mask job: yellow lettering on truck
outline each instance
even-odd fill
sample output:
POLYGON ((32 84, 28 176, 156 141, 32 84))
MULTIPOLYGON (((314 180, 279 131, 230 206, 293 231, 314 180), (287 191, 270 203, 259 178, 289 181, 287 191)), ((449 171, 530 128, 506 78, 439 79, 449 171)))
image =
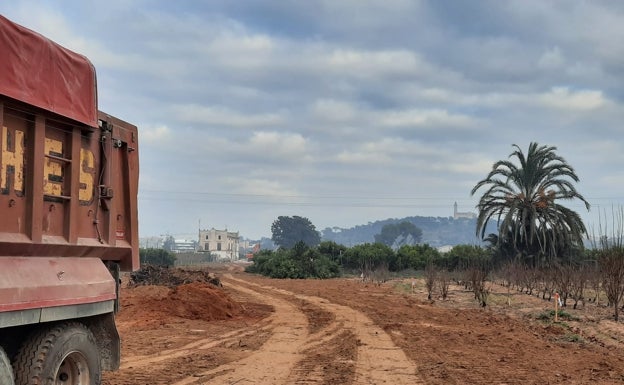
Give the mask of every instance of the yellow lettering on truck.
POLYGON ((94 154, 90 151, 85 149, 81 149, 81 154, 80 183, 79 200, 86 203, 91 202, 93 198, 94 190, 94 179, 95 159, 94 154))
POLYGON ((1 160, 0 187, 2 191, 7 194, 9 193, 9 168, 12 167, 14 177, 13 178, 13 191, 23 192, 23 176, 24 156, 23 139, 24 135, 22 131, 15 130, 15 134, 13 150, 12 152, 9 148, 9 135, 7 127, 2 127, 2 139, 1 146, 2 156, 1 160))

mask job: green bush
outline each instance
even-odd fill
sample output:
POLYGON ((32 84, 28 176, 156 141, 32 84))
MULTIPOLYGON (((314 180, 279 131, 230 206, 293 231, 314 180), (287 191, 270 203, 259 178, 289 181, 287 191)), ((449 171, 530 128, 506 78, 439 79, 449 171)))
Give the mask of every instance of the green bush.
POLYGON ((296 245, 291 250, 264 251, 254 256, 253 264, 246 268, 247 272, 259 274, 274 278, 291 278, 295 279, 310 278, 320 278, 325 279, 339 276, 340 272, 339 265, 327 256, 321 254, 314 248, 310 248, 302 243, 296 245))
POLYGON ((431 261, 438 261, 441 257, 439 252, 434 248, 426 244, 419 244, 417 245, 405 245, 397 250, 396 267, 390 266, 392 271, 397 271, 409 268, 416 270, 424 270, 427 264, 431 261))
POLYGON ((314 273, 317 278, 325 279, 332 278, 340 276, 340 272, 339 265, 325 256, 322 256, 314 261, 314 273))
POLYGON ((139 249, 140 263, 142 265, 148 264, 152 265, 163 266, 174 266, 176 259, 175 255, 168 251, 163 249, 145 248, 139 249))
POLYGON ((266 275, 272 278, 305 278, 302 269, 294 261, 283 254, 277 254, 272 258, 270 259, 263 270, 262 274, 266 275))

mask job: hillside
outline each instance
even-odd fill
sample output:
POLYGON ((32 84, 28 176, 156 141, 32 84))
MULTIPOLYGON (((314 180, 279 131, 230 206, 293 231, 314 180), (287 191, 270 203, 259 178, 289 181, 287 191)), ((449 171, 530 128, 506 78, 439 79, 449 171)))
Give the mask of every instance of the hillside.
MULTIPOLYGON (((456 219, 452 217, 427 217, 414 216, 402 218, 392 218, 371 222, 365 225, 360 225, 350 228, 328 227, 321 231, 322 240, 327 241, 332 241, 350 247, 359 244, 374 242, 374 236, 380 233, 384 225, 397 223, 407 221, 412 223, 423 231, 422 243, 426 243, 434 247, 438 247, 448 245, 453 246, 459 244, 481 244, 480 239, 475 236, 476 223, 476 219, 468 219, 464 218, 456 219)), ((497 231, 494 223, 490 223, 485 234, 497 231)))

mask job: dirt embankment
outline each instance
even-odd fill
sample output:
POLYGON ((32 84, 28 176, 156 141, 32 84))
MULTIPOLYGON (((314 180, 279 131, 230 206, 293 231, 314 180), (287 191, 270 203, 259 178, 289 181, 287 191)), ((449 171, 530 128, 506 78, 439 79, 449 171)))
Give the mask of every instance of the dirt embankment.
POLYGON ((492 293, 492 308, 479 309, 471 294, 460 287, 453 287, 448 301, 428 302, 421 285, 412 294, 407 283, 392 281, 379 286, 348 279, 322 280, 273 280, 245 274, 238 269, 231 268, 216 273, 223 287, 199 282, 172 287, 146 286, 123 289, 118 325, 122 339, 122 366, 120 371, 105 374, 103 385, 169 384, 418 384, 624 384, 624 332, 619 324, 595 318, 590 307, 574 311, 578 320, 556 324, 537 320, 536 315, 550 309, 550 303, 519 293, 492 293))

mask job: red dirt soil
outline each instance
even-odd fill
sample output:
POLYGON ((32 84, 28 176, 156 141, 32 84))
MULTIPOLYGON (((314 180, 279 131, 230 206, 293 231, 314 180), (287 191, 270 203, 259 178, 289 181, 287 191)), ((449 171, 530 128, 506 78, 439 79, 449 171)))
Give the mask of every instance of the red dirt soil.
POLYGON ((489 307, 480 309, 471 292, 452 285, 449 300, 428 302, 421 280, 413 293, 407 280, 395 280, 379 285, 361 283, 355 279, 311 280, 274 280, 247 274, 227 266, 211 266, 212 270, 220 268, 222 288, 199 283, 180 286, 176 289, 154 286, 122 288, 122 309, 117 319, 122 341, 122 367, 118 372, 104 374, 103 385, 165 384, 169 385, 204 384, 415 384, 624 384, 624 331, 621 324, 610 321, 605 306, 590 305, 579 310, 565 309, 576 318, 557 323, 538 320, 538 315, 550 310, 552 303, 517 292, 510 293, 493 284, 489 307))
POLYGON ((121 305, 123 309, 119 314, 117 320, 119 324, 131 323, 138 327, 155 323, 162 323, 172 318, 209 321, 222 320, 242 315, 243 309, 241 305, 230 298, 222 289, 206 283, 192 283, 172 288, 161 286, 140 286, 123 290, 121 298, 121 305))

